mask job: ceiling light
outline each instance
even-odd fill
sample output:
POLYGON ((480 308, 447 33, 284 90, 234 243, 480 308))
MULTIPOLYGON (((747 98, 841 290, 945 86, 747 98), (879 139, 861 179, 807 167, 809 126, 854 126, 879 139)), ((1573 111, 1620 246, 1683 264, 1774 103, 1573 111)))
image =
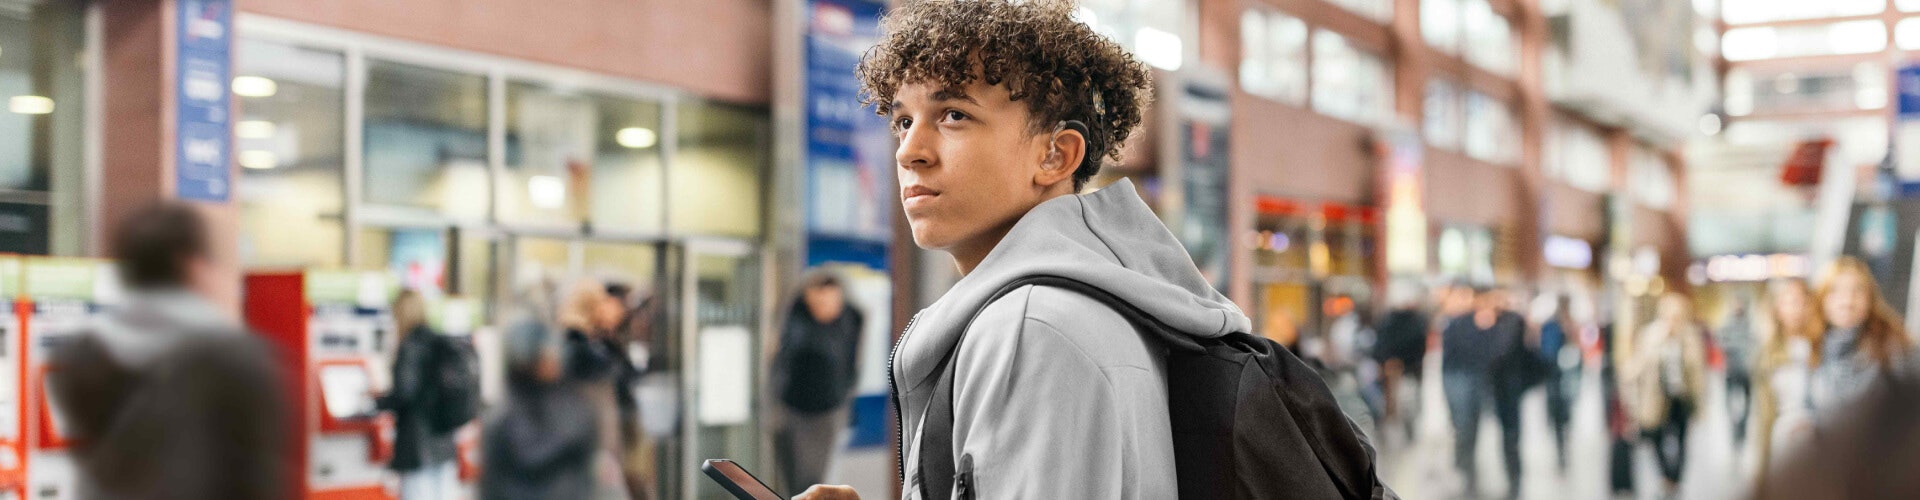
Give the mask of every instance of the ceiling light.
POLYGON ((542 175, 528 177, 529 201, 534 207, 542 209, 558 209, 565 205, 567 187, 565 181, 559 177, 542 175))
POLYGON ((658 136, 656 132, 647 128, 633 127, 619 129, 615 136, 616 142, 624 147, 634 149, 642 149, 651 147, 657 144, 658 136))
POLYGON ((276 132, 276 126, 273 122, 262 120, 246 120, 237 123, 234 130, 236 137, 247 139, 267 139, 273 137, 276 132))
POLYGON ((9 110, 14 113, 32 115, 49 114, 54 110, 54 101, 47 97, 28 95, 10 97, 9 104, 9 110))
POLYGON ((240 76, 233 79, 232 89, 235 94, 245 97, 271 97, 277 93, 277 83, 269 78, 254 76, 240 76))
POLYGON ((277 157, 273 152, 261 150, 247 150, 238 152, 237 159, 238 163, 244 168, 261 170, 277 168, 277 157))

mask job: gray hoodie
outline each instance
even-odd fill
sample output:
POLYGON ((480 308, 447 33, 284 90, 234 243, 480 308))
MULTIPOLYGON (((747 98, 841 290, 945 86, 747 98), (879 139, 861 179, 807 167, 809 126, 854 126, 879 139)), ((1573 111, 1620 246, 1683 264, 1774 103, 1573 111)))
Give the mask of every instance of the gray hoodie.
POLYGON ((1174 329, 1200 338, 1250 330, 1250 319, 1205 281, 1184 249, 1125 180, 1095 193, 1062 197, 1044 202, 1025 215, 974 271, 917 316, 897 347, 893 376, 902 401, 902 435, 906 437, 904 498, 918 499, 920 430, 938 378, 933 370, 966 328, 966 338, 955 360, 953 451, 956 465, 971 457, 975 498, 1073 498, 1164 499, 1178 496, 1161 347, 1135 330, 1122 316, 1095 300, 1069 291, 1028 286, 986 303, 1005 283, 1041 273, 1075 279, 1112 293, 1174 329), (968 318, 978 309, 981 315, 968 326, 968 318))

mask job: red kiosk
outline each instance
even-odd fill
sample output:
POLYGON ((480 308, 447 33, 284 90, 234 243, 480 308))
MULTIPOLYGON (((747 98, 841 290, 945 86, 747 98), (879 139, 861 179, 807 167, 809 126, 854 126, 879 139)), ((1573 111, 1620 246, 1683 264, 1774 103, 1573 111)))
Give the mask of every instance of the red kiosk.
POLYGON ((385 465, 392 453, 391 420, 377 413, 372 395, 379 385, 381 344, 394 333, 387 305, 396 290, 395 283, 380 273, 329 271, 253 272, 246 275, 244 312, 247 326, 274 344, 292 398, 295 436, 291 462, 299 470, 292 498, 339 500, 387 500, 393 498, 385 486, 385 465))
POLYGON ((68 258, 27 257, 19 260, 21 300, 17 304, 22 334, 17 345, 9 338, 8 349, 21 355, 16 361, 10 354, 0 370, 18 377, 11 380, 23 380, 19 409, 10 411, 0 405, 0 410, 20 417, 19 421, 0 426, 0 435, 22 430, 24 446, 14 454, 24 468, 26 494, 39 499, 78 499, 75 489, 77 471, 67 449, 68 444, 59 407, 46 390, 49 371, 46 364, 55 345, 85 330, 108 305, 118 302, 119 287, 112 263, 104 260, 68 258))
POLYGON ((31 314, 30 304, 23 293, 21 277, 22 261, 18 256, 0 254, 0 495, 10 495, 16 498, 24 498, 27 478, 26 466, 25 427, 27 405, 23 404, 25 391, 22 381, 26 379, 25 365, 21 361, 20 354, 25 348, 24 319, 31 314))

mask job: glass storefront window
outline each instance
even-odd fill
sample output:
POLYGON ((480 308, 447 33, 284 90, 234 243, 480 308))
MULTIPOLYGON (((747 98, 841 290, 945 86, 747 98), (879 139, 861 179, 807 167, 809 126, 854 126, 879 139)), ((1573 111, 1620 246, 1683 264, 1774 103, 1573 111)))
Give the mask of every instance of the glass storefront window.
POLYGON ((485 219, 492 198, 488 187, 487 86, 486 77, 373 59, 368 59, 365 90, 365 117, 363 129, 364 200, 371 204, 423 209, 429 213, 465 220, 485 219))
MULTIPOLYGON (((764 112, 714 103, 688 102, 677 107, 678 148, 674 162, 668 170, 667 211, 671 230, 675 233, 748 237, 756 237, 761 233, 763 179, 769 159, 770 125, 764 112)), ((888 179, 868 179, 873 183, 888 183, 888 179)))
POLYGON ((1513 76, 1516 57, 1516 46, 1509 21, 1493 11, 1487 0, 1467 0, 1462 17, 1462 38, 1465 44, 1463 50, 1465 58, 1469 63, 1500 75, 1513 76))
POLYGON ((1242 14, 1242 37, 1243 51, 1239 77, 1242 89, 1251 94, 1294 105, 1306 105, 1308 76, 1306 54, 1309 29, 1303 20, 1280 13, 1251 9, 1242 14))
POLYGON ((1818 67, 1799 67, 1790 69, 1738 68, 1730 71, 1726 81, 1729 113, 1744 115, 1754 113, 1797 113, 1881 109, 1889 103, 1887 71, 1885 64, 1869 61, 1850 65, 1818 67))
POLYGON ((1920 11, 1920 0, 1896 0, 1895 6, 1902 12, 1913 12, 1920 11))
POLYGON ((1329 0, 1334 4, 1361 16, 1379 23, 1388 23, 1392 21, 1394 0, 1329 0))
POLYGON ((344 104, 345 63, 343 53, 269 41, 243 39, 237 44, 235 76, 271 80, 274 93, 237 96, 240 116, 234 127, 235 158, 242 167, 236 194, 240 208, 240 254, 243 265, 254 267, 341 267, 345 251, 343 240, 344 104))
POLYGON ((1459 88, 1453 83, 1443 80, 1432 80, 1427 83, 1424 92, 1424 105, 1422 119, 1422 127, 1428 143, 1434 147, 1451 150, 1458 150, 1461 146, 1461 128, 1463 124, 1462 101, 1459 88))
POLYGON ((83 181, 84 90, 87 69, 84 64, 85 32, 81 2, 0 2, 0 102, 0 193, 0 252, 35 254, 78 254, 86 224, 78 223, 85 209, 83 181))
MULTIPOLYGON (((1920 50, 1920 17, 1901 19, 1895 26, 1895 38, 1896 46, 1902 50, 1920 50)), ((1916 4, 1920 4, 1920 0, 1913 0, 1916 4)))
POLYGON ((1458 53, 1460 41, 1460 31, 1463 24, 1463 0, 1420 0, 1419 20, 1422 37, 1428 45, 1447 53, 1458 53))
POLYGON ((1547 177, 1559 180, 1574 188, 1592 192, 1605 192, 1611 184, 1611 157, 1605 142, 1594 129, 1583 124, 1558 121, 1548 136, 1547 156, 1544 167, 1547 177))
POLYGON ((1466 93, 1464 151, 1468 156, 1484 161, 1509 165, 1518 162, 1518 145, 1520 138, 1513 112, 1508 104, 1477 92, 1470 91, 1466 93))
POLYGON ((500 183, 500 217, 504 222, 552 225, 576 225, 589 218, 595 228, 655 232, 662 228, 660 208, 663 191, 660 137, 661 107, 658 103, 577 92, 562 91, 522 82, 509 83, 506 98, 506 174, 500 183))
POLYGON ((1392 94, 1390 70, 1386 62, 1379 56, 1356 48, 1342 35, 1321 29, 1314 34, 1312 71, 1314 82, 1312 89, 1312 108, 1323 114, 1362 124, 1380 123, 1392 115, 1392 94))
MULTIPOLYGON (((1798 0, 1723 0, 1721 8, 1723 19, 1729 24, 1743 24, 1870 15, 1882 13, 1886 6, 1886 0, 1824 0, 1820 1, 1798 0)), ((1920 4, 1909 8, 1909 4, 1920 3, 1913 0, 1898 0, 1903 11, 1910 8, 1920 8, 1920 4)))
POLYGON ((1665 160, 1652 150, 1644 147, 1635 147, 1630 160, 1630 191, 1635 199, 1647 207, 1664 210, 1671 206, 1675 196, 1674 182, 1665 160))
POLYGON ((1085 0, 1075 13, 1074 18, 1117 43, 1132 53, 1142 62, 1167 71, 1175 71, 1180 68, 1187 54, 1187 40, 1194 40, 1197 36, 1187 22, 1186 2, 1145 2, 1134 0, 1085 0))
POLYGON ((1888 39, 1885 24, 1879 20, 1860 20, 1821 24, 1774 27, 1770 26, 1736 28, 1727 30, 1722 37, 1722 53, 1729 61, 1746 61, 1791 57, 1860 54, 1879 52, 1885 49, 1888 39))

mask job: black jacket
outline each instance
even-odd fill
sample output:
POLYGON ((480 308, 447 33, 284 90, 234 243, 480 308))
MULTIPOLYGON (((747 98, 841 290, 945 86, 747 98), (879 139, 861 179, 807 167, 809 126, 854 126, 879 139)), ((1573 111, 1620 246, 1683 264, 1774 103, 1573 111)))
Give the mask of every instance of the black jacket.
POLYGON ((392 389, 378 400, 378 408, 394 413, 395 429, 394 455, 389 467, 396 471, 410 471, 456 459, 457 449, 452 435, 434 432, 429 422, 431 381, 434 346, 440 334, 425 326, 420 326, 411 331, 400 343, 392 370, 392 389))
POLYGON ((488 420, 483 431, 481 498, 504 500, 582 499, 591 497, 594 487, 593 459, 599 439, 596 418, 592 405, 575 384, 542 384, 524 376, 512 375, 509 380, 511 397, 503 410, 488 420))
POLYGON ((775 357, 772 375, 779 399, 790 409, 803 414, 817 414, 847 405, 858 380, 859 343, 864 323, 862 312, 848 304, 835 320, 827 323, 817 322, 802 300, 797 300, 790 309, 782 332, 780 351, 775 357))
POLYGON ((1374 355, 1375 360, 1383 363, 1389 360, 1400 360, 1407 374, 1414 376, 1421 375, 1426 351, 1428 328, 1431 322, 1427 315, 1416 309, 1404 308, 1391 311, 1381 321, 1376 331, 1378 335, 1374 355))

